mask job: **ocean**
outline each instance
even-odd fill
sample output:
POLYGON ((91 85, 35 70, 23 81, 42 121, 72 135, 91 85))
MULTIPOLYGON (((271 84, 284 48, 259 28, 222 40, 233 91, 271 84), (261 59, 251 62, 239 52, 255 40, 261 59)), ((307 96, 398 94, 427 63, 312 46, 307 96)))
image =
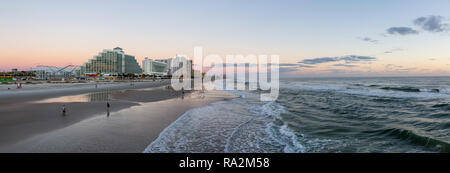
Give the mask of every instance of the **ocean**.
POLYGON ((148 146, 145 152, 208 152, 219 153, 223 152, 240 153, 341 153, 391 153, 450 152, 450 77, 375 77, 371 78, 326 78, 304 79, 280 79, 280 94, 278 100, 271 102, 259 102, 259 91, 228 91, 239 96, 235 99, 217 102, 188 111, 164 130, 156 140, 148 146))

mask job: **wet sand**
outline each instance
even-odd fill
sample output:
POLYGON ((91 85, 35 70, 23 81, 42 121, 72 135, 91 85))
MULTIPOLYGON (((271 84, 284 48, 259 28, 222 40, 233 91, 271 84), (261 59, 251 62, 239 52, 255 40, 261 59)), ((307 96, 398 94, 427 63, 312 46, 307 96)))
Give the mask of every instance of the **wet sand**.
POLYGON ((74 96, 71 90, 69 95, 63 93, 41 98, 33 94, 28 100, 22 96, 23 104, 11 104, 0 106, 0 152, 142 152, 154 140, 158 137, 159 133, 185 112, 190 109, 216 101, 233 98, 234 96, 225 92, 215 91, 201 93, 197 92, 182 94, 157 85, 146 86, 128 89, 118 88, 101 92, 89 93, 77 91, 74 96), (67 113, 62 115, 60 106, 66 103, 67 113), (106 99, 112 104, 108 114, 106 107, 106 99))
POLYGON ((30 85, 24 84, 22 89, 15 89, 9 90, 5 89, 5 86, 1 85, 0 96, 0 107, 8 106, 36 100, 40 100, 46 98, 51 98, 61 96, 81 94, 85 93, 94 92, 101 92, 107 90, 113 91, 116 90, 147 88, 163 86, 170 84, 170 80, 163 80, 165 81, 141 82, 102 82, 97 84, 93 82, 89 83, 67 84, 36 84, 30 85))

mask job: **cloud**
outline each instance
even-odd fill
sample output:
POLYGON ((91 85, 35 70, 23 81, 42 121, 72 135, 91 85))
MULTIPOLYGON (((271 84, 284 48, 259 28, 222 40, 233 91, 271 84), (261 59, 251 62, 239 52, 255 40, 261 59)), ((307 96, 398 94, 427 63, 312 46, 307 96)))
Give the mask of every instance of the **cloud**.
POLYGON ((299 67, 306 68, 314 68, 314 66, 301 64, 298 64, 299 67))
POLYGON ((282 67, 284 68, 280 67, 279 70, 280 73, 284 73, 298 71, 299 69, 298 68, 286 67, 282 67))
POLYGON ((387 69, 399 68, 403 68, 403 66, 396 65, 392 64, 388 64, 384 67, 387 69))
POLYGON ((385 54, 389 54, 399 51, 403 51, 403 49, 399 48, 394 48, 396 49, 392 49, 384 52, 385 54))
POLYGON ((350 72, 344 69, 328 69, 324 71, 328 71, 328 72, 336 74, 341 73, 346 73, 350 72))
POLYGON ((414 20, 414 24, 421 27, 424 30, 431 32, 441 32, 448 31, 449 29, 449 25, 447 24, 442 23, 444 17, 440 16, 436 16, 430 15, 432 16, 424 17, 420 17, 414 20))
POLYGON ((303 60, 299 62, 299 63, 311 65, 325 63, 334 62, 345 61, 348 65, 348 63, 352 63, 362 61, 369 61, 376 60, 376 58, 375 57, 365 56, 351 55, 347 55, 349 56, 333 57, 324 57, 308 59, 303 60))
MULTIPOLYGON (((299 64, 293 63, 291 64, 287 63, 284 63, 280 64, 277 65, 281 66, 296 66, 299 64)), ((274 65, 276 65, 275 63, 274 65)))
POLYGON ((403 72, 407 72, 417 70, 417 68, 406 68, 400 65, 390 64, 386 64, 385 68, 387 72, 388 71, 392 71, 403 72))
POLYGON ((409 27, 392 27, 388 29, 387 28, 387 33, 393 35, 403 35, 418 34, 419 32, 409 27))
POLYGON ((435 61, 437 59, 433 58, 429 58, 430 61, 435 61))
POLYGON ((358 65, 344 64, 335 64, 332 66, 336 66, 347 67, 351 67, 349 68, 354 67, 358 67, 358 65))
POLYGON ((395 69, 395 71, 400 71, 405 72, 417 70, 417 68, 403 68, 401 69, 395 69))
POLYGON ((379 42, 380 41, 367 37, 358 37, 358 39, 366 42, 374 43, 375 44, 379 42))
POLYGON ((325 63, 339 61, 338 58, 334 57, 323 57, 321 58, 306 59, 304 60, 299 62, 299 63, 308 64, 316 64, 325 63))
POLYGON ((283 64, 277 64, 281 67, 295 67, 308 68, 312 68, 315 66, 301 64, 291 63, 293 64, 285 63, 283 64))

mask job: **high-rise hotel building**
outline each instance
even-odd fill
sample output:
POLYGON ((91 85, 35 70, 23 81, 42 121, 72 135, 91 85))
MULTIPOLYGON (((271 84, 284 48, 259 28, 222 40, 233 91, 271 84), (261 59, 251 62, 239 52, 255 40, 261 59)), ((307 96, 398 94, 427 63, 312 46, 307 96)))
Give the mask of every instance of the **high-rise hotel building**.
POLYGON ((103 50, 103 52, 100 52, 99 55, 95 56, 82 66, 81 71, 87 74, 104 74, 108 75, 127 74, 131 73, 134 74, 141 74, 142 71, 134 56, 125 54, 121 47, 117 47, 112 50, 103 50))

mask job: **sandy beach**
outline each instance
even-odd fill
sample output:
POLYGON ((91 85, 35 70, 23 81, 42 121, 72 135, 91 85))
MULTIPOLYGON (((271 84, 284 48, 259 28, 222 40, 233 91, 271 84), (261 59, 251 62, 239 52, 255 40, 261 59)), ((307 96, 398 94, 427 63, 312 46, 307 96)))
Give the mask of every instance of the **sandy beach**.
POLYGON ((218 91, 185 93, 177 92, 167 88, 170 81, 154 82, 116 83, 101 83, 95 87, 92 83, 61 87, 60 84, 49 84, 45 87, 34 85, 35 89, 19 90, 0 90, 0 152, 142 152, 154 140, 158 137, 159 133, 185 112, 193 108, 206 105, 213 102, 236 97, 232 94, 218 91), (61 110, 62 105, 66 106, 67 112, 63 115, 61 110), (112 105, 108 112, 106 101, 112 105))

